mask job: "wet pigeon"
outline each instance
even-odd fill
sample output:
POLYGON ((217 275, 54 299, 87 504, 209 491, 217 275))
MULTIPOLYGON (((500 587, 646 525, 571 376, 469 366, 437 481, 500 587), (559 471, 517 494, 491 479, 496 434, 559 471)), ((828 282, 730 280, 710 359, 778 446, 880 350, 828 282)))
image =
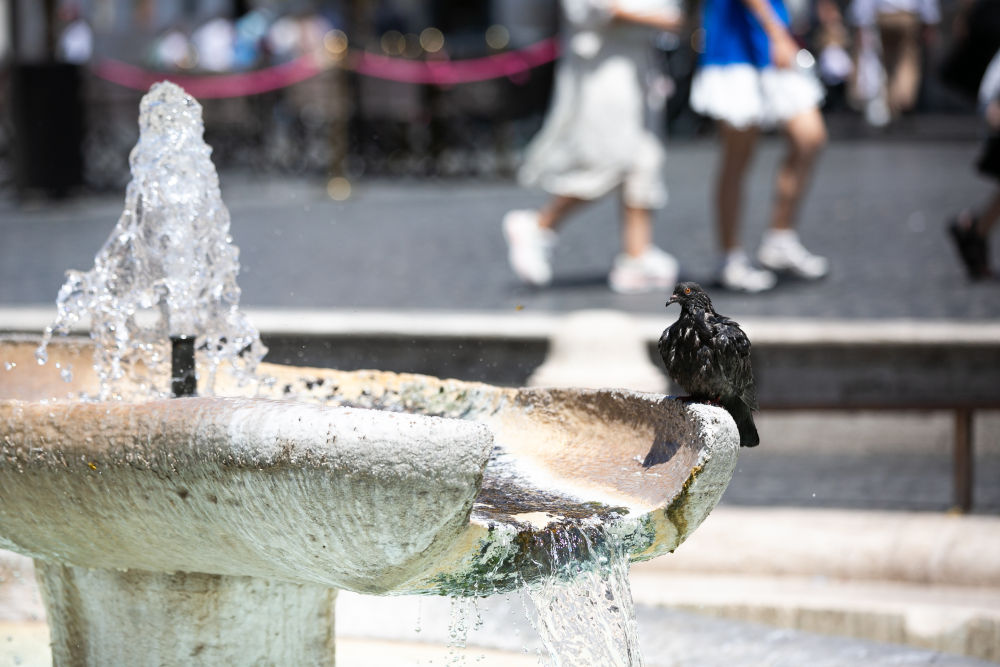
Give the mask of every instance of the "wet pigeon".
POLYGON ((750 343, 746 335, 736 322, 715 312, 709 296, 696 282, 682 282, 677 285, 666 306, 679 302, 682 310, 679 319, 664 331, 659 341, 659 350, 669 374, 693 399, 718 403, 730 413, 738 427, 741 446, 750 447, 759 445, 759 438, 752 416, 752 411, 757 409, 756 393, 750 359, 750 343))

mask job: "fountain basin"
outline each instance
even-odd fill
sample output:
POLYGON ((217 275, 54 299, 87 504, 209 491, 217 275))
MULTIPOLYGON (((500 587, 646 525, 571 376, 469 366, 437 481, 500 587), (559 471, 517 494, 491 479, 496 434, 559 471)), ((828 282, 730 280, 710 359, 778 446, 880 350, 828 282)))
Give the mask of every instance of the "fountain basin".
POLYGON ((415 375, 262 365, 275 382, 263 387, 219 386, 220 397, 109 403, 66 400, 67 393, 95 390, 96 378, 86 370, 91 342, 74 338, 51 345, 49 364, 40 367, 32 358, 37 341, 29 336, 0 339, 0 358, 15 367, 0 374, 0 488, 0 545, 36 558, 83 567, 250 576, 371 593, 487 594, 521 585, 533 553, 559 525, 615 523, 634 560, 647 559, 675 549, 716 504, 732 475, 738 451, 732 421, 722 409, 621 390, 515 389, 415 375), (73 383, 63 381, 56 366, 73 365, 73 383))
POLYGON ((734 471, 739 440, 732 418, 719 408, 623 390, 515 389, 408 374, 260 365, 270 383, 242 387, 227 379, 215 382, 219 396, 162 400, 85 401, 74 396, 97 394, 98 380, 90 365, 94 344, 85 338, 53 341, 46 366, 35 363, 36 337, 0 337, 0 547, 33 556, 49 620, 54 664, 334 664, 334 603, 338 588, 372 594, 428 594, 479 596, 508 591, 593 559, 607 541, 636 561, 676 549, 716 505, 734 471), (61 376, 72 366, 72 382, 61 376))

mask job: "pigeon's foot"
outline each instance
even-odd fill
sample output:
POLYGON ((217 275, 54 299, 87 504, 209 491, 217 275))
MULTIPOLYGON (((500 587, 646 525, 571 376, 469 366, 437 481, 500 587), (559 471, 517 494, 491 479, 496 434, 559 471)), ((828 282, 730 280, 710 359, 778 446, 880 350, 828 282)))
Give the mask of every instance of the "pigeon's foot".
POLYGON ((674 399, 685 403, 694 403, 711 405, 716 406, 722 406, 720 401, 700 396, 688 395, 683 396, 675 396, 674 399))

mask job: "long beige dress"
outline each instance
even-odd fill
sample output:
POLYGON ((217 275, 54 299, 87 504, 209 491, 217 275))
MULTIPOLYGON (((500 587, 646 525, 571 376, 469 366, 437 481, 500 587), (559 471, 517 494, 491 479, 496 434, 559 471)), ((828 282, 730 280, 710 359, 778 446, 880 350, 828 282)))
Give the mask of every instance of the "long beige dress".
MULTIPOLYGON (((633 207, 653 209, 663 207, 668 199, 663 172, 666 154, 662 141, 662 106, 650 92, 649 80, 656 74, 651 67, 650 28, 611 20, 611 0, 561 0, 565 20, 561 58, 557 67, 553 100, 542 128, 528 147, 519 178, 521 184, 540 188, 552 194, 593 200, 621 186, 625 203, 633 207)), ((673 3, 662 3, 661 8, 669 10, 673 3)), ((645 8, 657 3, 644 0, 645 8)))

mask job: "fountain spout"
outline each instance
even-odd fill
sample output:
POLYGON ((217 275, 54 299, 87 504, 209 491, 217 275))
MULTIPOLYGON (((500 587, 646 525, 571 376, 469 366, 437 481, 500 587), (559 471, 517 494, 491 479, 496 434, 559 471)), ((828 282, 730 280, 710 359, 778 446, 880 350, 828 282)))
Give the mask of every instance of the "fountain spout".
POLYGON ((171 393, 174 398, 197 395, 197 376, 195 366, 195 337, 186 335, 175 335, 170 337, 171 347, 171 393))

